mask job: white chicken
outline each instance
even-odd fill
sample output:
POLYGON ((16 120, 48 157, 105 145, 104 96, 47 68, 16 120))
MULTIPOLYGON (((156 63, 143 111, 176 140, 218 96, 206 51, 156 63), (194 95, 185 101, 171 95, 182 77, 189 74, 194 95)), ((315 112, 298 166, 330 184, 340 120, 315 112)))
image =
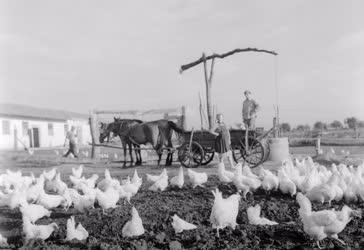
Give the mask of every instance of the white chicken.
POLYGON ((128 237, 139 236, 143 234, 144 234, 145 231, 143 226, 141 217, 139 216, 138 212, 134 206, 132 209, 132 217, 130 221, 126 222, 122 229, 122 236, 124 237, 128 237))
POLYGON ((248 220, 250 224, 257 225, 277 225, 278 223, 262 217, 260 216, 261 210, 261 208, 259 204, 258 204, 253 207, 252 206, 247 209, 248 220))
POLYGON ((45 170, 44 169, 42 175, 44 176, 45 180, 52 180, 55 176, 57 172, 56 173, 56 168, 54 168, 48 171, 48 172, 45 170))
POLYGON ((345 205, 341 211, 330 210, 312 211, 311 203, 308 198, 301 193, 297 193, 296 199, 300 206, 299 213, 301 219, 303 223, 303 228, 305 233, 306 233, 311 237, 316 240, 317 246, 321 249, 319 242, 327 237, 333 238, 334 239, 345 245, 343 241, 338 238, 338 234, 343 231, 346 226, 354 216, 360 217, 361 213, 359 211, 355 211, 345 205))
POLYGON ((42 192, 39 196, 37 202, 37 204, 41 205, 48 209, 56 208, 62 205, 64 207, 66 207, 66 200, 63 196, 59 195, 53 195, 42 192))
POLYGON ((68 191, 72 200, 73 205, 76 210, 80 212, 83 212, 89 209, 94 208, 94 205, 96 197, 96 192, 95 194, 89 193, 83 195, 79 194, 77 190, 73 189, 68 189, 68 191))
POLYGON ((97 188, 101 190, 101 191, 105 191, 111 187, 116 188, 120 185, 120 182, 116 179, 112 178, 108 169, 105 169, 105 174, 104 172, 105 178, 97 184, 97 188))
POLYGON ((330 205, 331 203, 331 201, 335 199, 336 195, 336 190, 334 189, 329 185, 324 183, 324 184, 319 185, 312 188, 306 195, 309 200, 315 202, 319 202, 323 204, 326 200, 330 205))
POLYGON ((0 236, 0 248, 7 248, 8 246, 7 238, 5 238, 1 233, 0 236))
POLYGON ((4 194, 0 192, 0 205, 4 206, 8 206, 10 209, 14 209, 18 207, 26 202, 26 191, 23 186, 20 188, 16 188, 13 192, 6 194, 4 194))
POLYGON ((40 239, 45 240, 50 237, 50 236, 56 228, 57 229, 58 229, 58 225, 54 222, 50 224, 46 225, 36 225, 30 222, 30 219, 26 217, 23 217, 23 231, 25 235, 25 239, 27 243, 30 239, 40 239))
POLYGON ((74 239, 81 241, 87 239, 89 235, 89 234, 85 228, 83 227, 81 223, 79 223, 77 227, 75 221, 74 216, 71 216, 67 221, 66 240, 66 241, 70 241, 74 239))
POLYGON ((21 212, 23 217, 28 217, 31 223, 35 223, 38 219, 40 219, 44 217, 49 217, 51 213, 50 211, 41 205, 35 204, 28 204, 27 202, 20 204, 20 212, 21 212))
POLYGON ((149 186, 149 190, 154 191, 159 191, 157 190, 164 191, 168 186, 168 175, 166 174, 164 175, 162 175, 157 181, 156 180, 150 188, 149 186))
POLYGON ((183 168, 181 165, 179 169, 178 175, 171 178, 170 183, 171 186, 176 186, 180 188, 180 190, 183 186, 184 182, 184 175, 183 168))
POLYGON ((265 169, 261 168, 260 172, 261 172, 263 177, 262 184, 262 188, 267 191, 273 190, 277 190, 279 186, 279 180, 277 176, 270 171, 265 169))
POLYGON ((221 163, 218 163, 218 177, 221 182, 228 183, 232 182, 233 176, 234 178, 234 173, 225 169, 225 166, 223 162, 219 162, 221 163))
POLYGON ((219 238, 219 229, 222 229, 228 226, 234 229, 237 225, 236 220, 238 213, 238 208, 240 199, 240 195, 236 194, 232 195, 225 199, 222 197, 222 193, 216 188, 216 192, 212 191, 215 198, 210 217, 210 222, 212 223, 212 227, 217 229, 217 235, 219 238))
POLYGON ((297 188, 295 184, 288 176, 285 172, 284 169, 280 169, 278 172, 279 184, 279 190, 284 194, 289 194, 292 196, 296 194, 297 190, 297 188))
POLYGON ((134 171, 133 178, 131 179, 131 183, 137 185, 139 190, 140 186, 141 188, 142 182, 142 178, 138 176, 138 173, 136 169, 134 171))
POLYGON ((192 187, 195 188, 197 186, 203 187, 203 184, 207 182, 208 177, 206 173, 199 173, 194 171, 190 169, 188 169, 187 172, 189 179, 192 184, 192 187))
POLYGON ((242 167, 240 163, 238 163, 235 168, 234 176, 232 180, 234 184, 238 191, 239 192, 243 192, 243 198, 246 199, 246 194, 250 192, 250 187, 247 185, 243 183, 242 167))
POLYGON ((164 175, 167 175, 167 169, 166 171, 165 167, 160 175, 154 175, 146 174, 147 177, 147 181, 150 182, 154 183, 155 182, 161 177, 164 175))
POLYGON ((45 190, 47 190, 49 192, 54 192, 58 194, 62 194, 67 188, 67 184, 61 180, 60 173, 57 173, 54 179, 50 180, 47 180, 45 183, 45 190))
POLYGON ((104 211, 110 208, 115 208, 117 207, 116 204, 118 201, 120 197, 119 196, 119 192, 115 189, 112 187, 110 187, 104 192, 97 188, 96 191, 96 199, 103 211, 104 214, 106 212, 104 211))
POLYGON ((43 174, 42 174, 36 179, 36 183, 35 184, 30 186, 27 190, 26 198, 28 202, 35 202, 37 201, 40 194, 44 192, 44 189, 45 179, 43 174))
POLYGON ((174 227, 175 233, 180 233, 185 230, 192 230, 197 228, 197 226, 193 224, 187 222, 182 219, 175 214, 172 218, 173 219, 172 224, 173 229, 174 227))
POLYGON ((83 166, 82 164, 77 167, 79 168, 72 168, 72 175, 75 177, 79 179, 80 178, 81 178, 83 171, 83 166))

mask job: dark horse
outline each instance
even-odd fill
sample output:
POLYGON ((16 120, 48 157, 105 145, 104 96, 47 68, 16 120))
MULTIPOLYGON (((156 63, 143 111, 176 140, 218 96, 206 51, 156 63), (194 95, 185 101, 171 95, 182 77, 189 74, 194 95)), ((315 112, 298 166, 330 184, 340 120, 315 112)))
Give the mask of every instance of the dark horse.
POLYGON ((126 161, 127 147, 128 145, 130 156, 131 161, 131 165, 133 164, 134 160, 132 154, 132 147, 134 146, 135 153, 136 157, 136 165, 141 165, 142 161, 140 150, 140 146, 122 138, 121 134, 128 130, 130 128, 137 124, 139 124, 143 122, 141 120, 133 119, 123 119, 115 118, 114 116, 114 122, 108 124, 102 123, 101 122, 100 133, 100 137, 99 139, 102 144, 107 137, 109 142, 109 140, 111 131, 114 135, 121 137, 120 138, 121 142, 122 142, 124 153, 124 166, 126 165, 126 161))
MULTIPOLYGON (((161 158, 163 151, 163 147, 173 148, 172 141, 172 135, 174 130, 178 134, 184 133, 183 129, 178 127, 173 121, 163 120, 159 120, 137 124, 131 127, 127 130, 119 134, 121 139, 132 143, 136 145, 144 145, 150 143, 156 151, 158 155, 158 165, 160 165, 161 158)), ((173 158, 173 151, 169 149, 168 155, 166 161, 166 166, 171 165, 173 158)))

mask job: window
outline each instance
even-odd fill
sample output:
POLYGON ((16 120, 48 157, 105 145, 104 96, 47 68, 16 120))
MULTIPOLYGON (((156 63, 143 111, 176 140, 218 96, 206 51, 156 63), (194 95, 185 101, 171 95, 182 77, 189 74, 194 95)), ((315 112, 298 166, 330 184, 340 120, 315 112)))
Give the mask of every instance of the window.
POLYGON ((68 129, 68 124, 64 124, 64 134, 67 135, 68 129))
POLYGON ((2 123, 2 134, 5 135, 10 135, 10 121, 6 120, 3 120, 2 123))
POLYGON ((54 132, 53 123, 48 123, 48 134, 49 136, 53 136, 54 134, 54 132))
POLYGON ((23 136, 27 136, 28 135, 29 123, 25 121, 23 121, 22 124, 22 132, 23 136))

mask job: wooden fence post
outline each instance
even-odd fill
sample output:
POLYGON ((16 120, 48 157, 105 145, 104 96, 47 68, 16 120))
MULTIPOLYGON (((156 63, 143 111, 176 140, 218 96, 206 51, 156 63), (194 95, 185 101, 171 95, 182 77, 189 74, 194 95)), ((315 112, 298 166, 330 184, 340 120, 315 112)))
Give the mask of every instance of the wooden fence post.
POLYGON ((17 130, 15 127, 14 132, 14 150, 17 150, 18 148, 18 143, 17 134, 17 130))
POLYGON ((316 155, 321 155, 323 153, 321 147, 320 142, 321 144, 321 138, 322 137, 318 136, 316 142, 316 146, 315 151, 316 149, 316 155))
POLYGON ((97 113, 94 111, 92 112, 91 112, 89 120, 90 126, 90 130, 92 139, 92 143, 91 158, 97 160, 99 159, 100 155, 100 148, 96 146, 95 145, 95 144, 99 144, 99 133, 97 117, 97 113))

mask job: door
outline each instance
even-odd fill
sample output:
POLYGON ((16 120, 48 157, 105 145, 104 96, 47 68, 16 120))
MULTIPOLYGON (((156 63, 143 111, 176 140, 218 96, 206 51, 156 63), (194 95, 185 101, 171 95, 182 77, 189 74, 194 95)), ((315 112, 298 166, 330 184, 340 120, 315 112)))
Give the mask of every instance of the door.
POLYGON ((39 132, 39 128, 32 128, 33 136, 33 147, 37 148, 40 147, 39 132))

